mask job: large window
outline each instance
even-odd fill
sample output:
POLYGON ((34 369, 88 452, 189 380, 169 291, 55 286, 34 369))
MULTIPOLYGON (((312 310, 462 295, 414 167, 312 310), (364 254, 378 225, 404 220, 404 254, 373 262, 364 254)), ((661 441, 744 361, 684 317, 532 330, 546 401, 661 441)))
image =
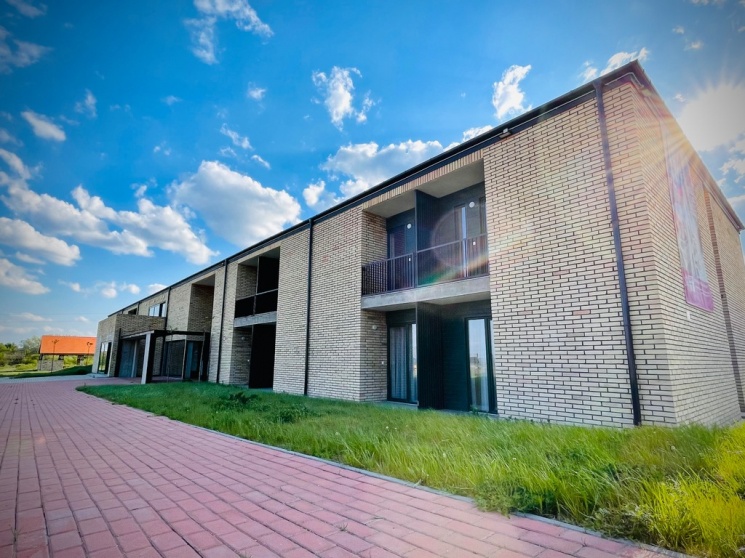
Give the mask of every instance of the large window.
POLYGON ((163 302, 149 307, 148 314, 149 316, 158 317, 165 317, 167 310, 167 303, 163 302))
POLYGON ((108 369, 110 357, 111 342, 103 342, 100 347, 98 365, 98 373, 108 373, 108 369))

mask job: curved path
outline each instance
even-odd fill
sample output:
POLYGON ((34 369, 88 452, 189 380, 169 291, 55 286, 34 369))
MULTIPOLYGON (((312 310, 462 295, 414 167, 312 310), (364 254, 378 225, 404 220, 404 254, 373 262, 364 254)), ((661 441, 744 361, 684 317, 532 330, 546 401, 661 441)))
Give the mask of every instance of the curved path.
MULTIPOLYGON (((607 540, 550 522, 481 512, 467 501, 212 432, 111 403, 74 391, 83 380, 48 382, 2 382, 0 390, 0 557, 36 557, 123 556, 142 557, 238 556, 249 557, 390 557, 472 556, 557 558, 569 555, 583 558, 638 557, 659 555, 638 546, 607 540)), ((117 381, 85 379, 88 384, 117 381)))

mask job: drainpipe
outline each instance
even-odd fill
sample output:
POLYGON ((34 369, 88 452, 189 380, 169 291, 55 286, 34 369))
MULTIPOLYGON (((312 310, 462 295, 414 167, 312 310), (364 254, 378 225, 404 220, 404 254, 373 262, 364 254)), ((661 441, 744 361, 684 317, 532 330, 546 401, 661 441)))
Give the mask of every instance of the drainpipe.
POLYGON ((311 300, 312 255, 313 237, 313 218, 311 217, 309 221, 308 263, 307 291, 306 312, 306 333, 305 356, 304 381, 304 395, 308 396, 309 374, 310 335, 310 322, 311 300))
POLYGON ((220 317, 220 323, 218 343, 218 351, 216 375, 216 384, 219 384, 220 378, 220 373, 222 349, 223 330, 225 305, 226 296, 227 270, 228 260, 226 259, 223 264, 224 272, 222 295, 222 307, 220 317))
POLYGON ((619 219, 608 137, 606 116, 602 92, 602 81, 598 80, 594 83, 604 159, 605 171, 611 218, 620 294, 622 315, 632 402, 633 423, 636 427, 641 425, 641 413, 636 365, 630 316, 630 312, 624 262, 622 250, 619 219))

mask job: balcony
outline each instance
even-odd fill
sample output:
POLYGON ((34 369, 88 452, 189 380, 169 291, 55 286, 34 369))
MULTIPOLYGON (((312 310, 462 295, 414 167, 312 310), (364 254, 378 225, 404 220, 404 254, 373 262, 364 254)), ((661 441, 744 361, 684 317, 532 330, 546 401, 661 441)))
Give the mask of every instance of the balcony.
POLYGON ((486 234, 409 253, 398 257, 371 263, 362 267, 362 295, 373 295, 483 276, 488 275, 488 250, 486 234))
POLYGON ((235 318, 243 318, 271 312, 276 312, 277 308, 278 293, 278 289, 274 289, 268 291, 262 292, 255 295, 235 300, 235 318))

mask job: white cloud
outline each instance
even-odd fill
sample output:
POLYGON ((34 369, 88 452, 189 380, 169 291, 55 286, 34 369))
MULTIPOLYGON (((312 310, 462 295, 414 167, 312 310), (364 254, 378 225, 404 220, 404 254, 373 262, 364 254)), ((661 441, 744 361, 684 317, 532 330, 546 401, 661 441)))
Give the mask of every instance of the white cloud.
POLYGON ((271 165, 265 160, 263 158, 256 154, 255 154, 251 156, 251 160, 252 160, 258 163, 267 169, 271 169, 271 165))
POLYGON ((442 145, 437 141, 424 142, 419 140, 414 141, 409 140, 398 144, 391 144, 380 149, 376 142, 357 144, 352 144, 339 148, 336 154, 329 157, 320 167, 334 176, 341 175, 349 178, 340 185, 340 190, 344 197, 351 197, 443 151, 442 145))
POLYGON ((270 27, 260 20, 254 9, 250 6, 246 0, 194 0, 194 5, 201 14, 201 18, 185 20, 185 24, 190 31, 192 43, 192 51, 199 59, 208 64, 217 64, 216 49, 216 36, 215 27, 218 19, 233 20, 239 29, 250 32, 265 38, 269 37, 274 34, 270 27))
POLYGON ((0 258, 0 287, 4 287, 27 294, 37 295, 49 292, 49 289, 35 279, 36 277, 25 269, 14 264, 4 258, 0 258))
POLYGON ((490 125, 484 125, 486 126, 476 127, 470 128, 463 132, 461 143, 467 141, 477 136, 487 132, 494 127, 490 125))
POLYGON ((686 44, 685 50, 698 50, 702 49, 704 45, 703 41, 699 40, 694 40, 696 41, 691 41, 686 44))
POLYGON ((249 84, 246 95, 250 98, 256 101, 262 101, 266 93, 267 89, 259 87, 253 84, 249 84))
POLYGON ((601 73, 602 74, 608 73, 634 60, 638 60, 641 62, 647 59, 649 55, 649 50, 643 47, 637 52, 618 52, 610 57, 606 66, 601 73))
POLYGON ((199 213, 210 228, 217 234, 240 247, 245 247, 280 231, 287 226, 297 223, 300 212, 300 206, 295 198, 285 191, 276 190, 262 185, 251 177, 232 170, 224 164, 214 161, 203 161, 196 172, 180 182, 172 184, 169 190, 171 197, 176 203, 186 206, 199 213))
POLYGON ((21 252, 15 252, 15 258, 23 262, 32 264, 37 265, 43 265, 45 262, 42 260, 21 252))
POLYGON ((12 34, 0 25, 0 73, 10 73, 14 67, 19 68, 28 66, 34 64, 43 56, 52 50, 51 48, 28 42, 11 39, 16 48, 11 47, 10 41, 12 34))
POLYGON ((148 294, 153 294, 157 292, 161 291, 167 288, 167 285, 162 284, 158 283, 154 283, 147 286, 147 290, 148 294))
POLYGON ((686 102, 686 100, 685 96, 680 93, 678 93, 674 96, 674 100, 680 103, 686 102))
POLYGON ((65 141, 66 137, 65 133, 62 129, 52 122, 49 117, 30 111, 25 111, 20 114, 30 124, 35 135, 40 138, 58 141, 65 141))
POLYGON ((18 12, 27 17, 32 18, 38 17, 46 14, 47 6, 42 3, 31 2, 26 0, 6 0, 6 3, 16 8, 18 12))
POLYGON ((84 323, 89 323, 90 321, 90 319, 84 316, 79 316, 74 318, 74 321, 76 321, 84 323))
POLYGON ((681 34, 681 35, 685 33, 685 30, 683 26, 678 25, 672 29, 672 32, 676 34, 681 34))
POLYGON ((724 175, 728 175, 730 173, 734 173, 735 177, 735 182, 739 183, 745 179, 745 133, 741 135, 739 140, 729 149, 730 157, 722 166, 720 170, 724 175))
POLYGON ((0 159, 2 159, 14 173, 24 180, 28 180, 31 175, 30 171, 25 165, 21 159, 15 154, 4 149, 0 148, 0 159))
POLYGON ((217 63, 215 51, 215 18, 203 18, 201 19, 190 19, 185 21, 185 25, 190 32, 192 45, 191 49, 194 55, 205 63, 210 65, 217 63))
POLYGON ((111 281, 109 282, 100 282, 96 283, 95 288, 104 298, 115 298, 121 293, 127 293, 135 295, 139 294, 141 289, 138 285, 134 284, 111 281))
POLYGON ((82 292, 82 288, 79 282, 71 282, 61 281, 60 279, 59 283, 68 287, 74 292, 78 293, 82 292))
POLYGON ((29 224, 22 220, 0 217, 0 243, 14 248, 27 250, 51 262, 66 266, 70 266, 80 259, 80 251, 77 245, 71 245, 60 239, 42 234, 29 224))
POLYGON ((11 314, 11 316, 18 320, 34 322, 47 322, 51 321, 51 319, 28 312, 24 312, 17 314, 11 314))
POLYGON ((220 133, 230 138, 234 146, 247 150, 252 149, 251 145, 247 136, 242 136, 237 132, 228 128, 227 124, 223 123, 220 129, 220 133))
POLYGON ((319 211, 325 209, 342 201, 342 198, 337 197, 331 192, 325 191, 326 184, 324 180, 318 180, 318 181, 310 184, 304 189, 302 194, 307 206, 319 211))
POLYGON ((169 95, 162 99, 162 100, 166 105, 171 106, 177 103, 182 101, 182 99, 176 96, 172 95, 169 95))
POLYGON ((96 118, 97 114, 96 105, 97 101, 95 97, 90 90, 86 89, 85 96, 83 100, 76 103, 74 108, 76 112, 83 114, 91 118, 96 118))
POLYGON ((726 0, 690 0, 691 3, 695 5, 703 6, 710 5, 723 5, 725 1, 726 0))
POLYGON ((155 146, 154 145, 153 152, 154 154, 161 153, 165 156, 170 156, 172 152, 172 150, 168 145, 166 141, 164 141, 159 144, 155 146))
POLYGON ((81 185, 74 189, 72 195, 78 206, 49 195, 35 193, 22 178, 12 178, 0 171, 0 184, 7 187, 6 194, 0 197, 5 205, 17 214, 23 216, 43 233, 58 237, 68 237, 82 243, 106 249, 116 254, 152 256, 151 246, 183 255, 191 263, 204 264, 216 253, 209 249, 203 240, 194 232, 184 216, 171 206, 158 206, 145 197, 137 198, 137 211, 119 211, 107 206, 99 196, 91 196, 81 185))
POLYGON ((228 157, 237 158, 237 153, 232 148, 228 146, 225 146, 220 148, 219 152, 221 156, 228 157))
POLYGON ((328 76, 323 72, 317 71, 312 74, 313 83, 323 97, 323 102, 329 113, 332 122, 337 128, 342 129, 344 119, 354 117, 356 121, 360 123, 366 121, 368 112, 374 103, 370 98, 368 93, 363 99, 361 108, 357 109, 353 106, 354 90, 353 74, 362 77, 357 68, 342 68, 334 66, 328 76))
POLYGON ((598 68, 593 66, 591 62, 587 61, 584 64, 584 69, 581 75, 584 82, 594 79, 600 75, 604 75, 634 60, 644 61, 648 58, 650 51, 643 47, 639 51, 629 52, 622 51, 614 54, 609 58, 605 67, 601 72, 598 68))
POLYGON ((520 88, 520 83, 527 75, 531 69, 531 65, 524 66, 514 65, 503 72, 501 80, 493 84, 493 92, 492 101, 497 119, 501 121, 507 116, 521 113, 531 109, 532 105, 524 106, 525 94, 520 88))
POLYGON ((18 140, 6 130, 0 127, 0 143, 8 143, 16 145, 20 145, 20 141, 18 140))
POLYGON ((236 26, 243 31, 248 31, 264 37, 269 37, 274 34, 269 25, 261 21, 256 12, 248 3, 246 0, 194 0, 194 4, 198 11, 205 16, 235 21, 236 26))
POLYGON ((729 146, 745 133, 745 82, 737 84, 723 83, 699 92, 685 105, 679 115, 678 120, 684 132, 695 148, 701 151, 710 151, 722 146, 729 146))
POLYGON ((155 205, 151 200, 142 197, 137 200, 137 211, 116 211, 106 206, 99 196, 90 196, 86 190, 79 186, 73 192, 73 196, 82 210, 90 213, 98 218, 119 226, 123 231, 131 234, 146 246, 152 246, 183 255, 190 263, 203 264, 217 254, 206 246, 202 239, 196 235, 182 214, 172 207, 155 205))

